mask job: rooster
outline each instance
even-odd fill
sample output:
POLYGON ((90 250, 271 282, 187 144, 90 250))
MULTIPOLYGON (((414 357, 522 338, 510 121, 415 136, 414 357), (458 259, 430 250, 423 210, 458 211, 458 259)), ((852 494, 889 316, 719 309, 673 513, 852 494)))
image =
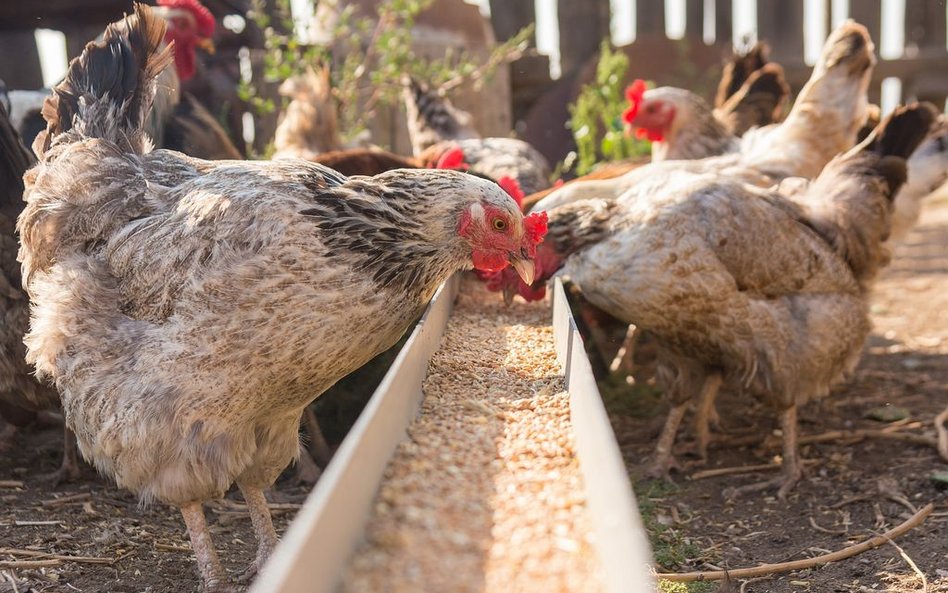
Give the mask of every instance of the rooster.
MULTIPOLYGON (((22 287, 20 265, 16 262, 17 244, 15 226, 17 217, 23 209, 23 174, 34 162, 32 155, 22 143, 8 116, 5 105, 0 101, 0 217, 0 315, 4 320, 0 334, 0 415, 11 424, 5 437, 12 438, 16 426, 32 422, 38 410, 58 410, 60 403, 59 393, 51 385, 37 380, 31 366, 26 363, 23 339, 29 325, 29 300, 22 287)), ((61 467, 46 478, 55 483, 78 477, 80 471, 75 445, 75 438, 67 428, 64 435, 64 452, 61 467)))
POLYGON ((545 232, 545 216, 523 216, 512 199, 494 183, 454 171, 395 171, 372 178, 347 178, 323 166, 296 160, 254 162, 197 160, 173 151, 151 150, 143 129, 156 78, 173 58, 161 47, 166 25, 149 7, 138 4, 131 16, 107 28, 101 43, 87 45, 43 109, 49 125, 36 141, 40 163, 25 176, 27 205, 18 222, 24 282, 32 301, 32 324, 26 339, 28 361, 60 389, 68 425, 75 431, 82 454, 121 486, 137 493, 142 501, 159 500, 181 508, 206 592, 230 591, 205 522, 201 501, 218 498, 236 481, 247 502, 259 545, 249 576, 265 562, 277 539, 262 492, 299 452, 297 430, 304 407, 336 381, 397 341, 424 308, 439 285, 459 269, 498 270, 510 264, 532 281, 536 246, 545 232))
POLYGON ((660 347, 658 379, 674 404, 658 442, 652 475, 666 475, 674 463, 672 448, 680 421, 693 398, 709 403, 722 385, 765 399, 778 411, 783 437, 783 475, 775 481, 751 487, 777 486, 782 499, 802 476, 796 441, 796 408, 807 401, 822 397, 855 366, 870 328, 867 295, 872 278, 889 257, 883 243, 889 232, 893 198, 906 179, 906 160, 923 138, 935 115, 927 105, 897 110, 867 141, 829 163, 814 183, 794 199, 710 172, 692 175, 686 183, 654 192, 647 201, 629 193, 616 200, 589 199, 570 203, 549 212, 549 235, 537 254, 539 282, 560 270, 578 286, 586 299, 624 321, 651 332, 660 347))

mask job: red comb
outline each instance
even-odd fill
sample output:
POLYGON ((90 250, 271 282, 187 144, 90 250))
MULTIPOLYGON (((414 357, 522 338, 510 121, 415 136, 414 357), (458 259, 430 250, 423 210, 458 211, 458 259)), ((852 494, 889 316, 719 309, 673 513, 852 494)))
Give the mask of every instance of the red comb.
POLYGON ((626 88, 625 95, 630 104, 629 108, 625 110, 622 117, 625 122, 630 124, 635 118, 640 108, 643 96, 646 89, 646 84, 644 80, 640 79, 636 79, 633 83, 626 88))
POLYGON ((514 199, 517 204, 518 208, 522 208, 523 199, 525 195, 521 188, 519 183, 516 178, 508 176, 502 176, 498 181, 498 185, 503 189, 514 199))
POLYGON ((548 230, 548 217, 545 211, 531 213, 524 218, 524 227, 527 235, 533 244, 537 244, 541 243, 548 230))
POLYGON ((209 10, 198 0, 157 0, 157 4, 164 7, 188 10, 195 18, 199 35, 205 38, 209 38, 213 36, 216 26, 215 18, 209 10))
POLYGON ((560 187, 564 185, 565 181, 561 178, 555 181, 552 187, 555 189, 560 187))
POLYGON ((437 169, 466 170, 470 167, 464 162, 465 157, 463 152, 458 146, 445 152, 438 160, 436 166, 437 169))

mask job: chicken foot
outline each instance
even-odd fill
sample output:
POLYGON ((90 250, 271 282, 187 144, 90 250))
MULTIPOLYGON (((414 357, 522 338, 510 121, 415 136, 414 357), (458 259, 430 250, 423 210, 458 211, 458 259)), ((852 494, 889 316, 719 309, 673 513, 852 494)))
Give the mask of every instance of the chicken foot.
POLYGON ((793 405, 780 413, 780 424, 783 436, 783 446, 782 475, 774 479, 731 489, 725 492, 725 497, 731 499, 736 498, 747 493, 778 488, 778 498, 782 501, 786 499, 788 493, 799 482, 803 475, 802 463, 799 458, 797 436, 797 406, 793 405))
POLYGON ((672 451, 679 426, 682 420, 688 405, 688 400, 673 407, 669 413, 657 443, 653 462, 647 471, 649 477, 669 479, 670 470, 678 466, 672 451))
POLYGON ((250 582, 264 565, 278 542, 278 537, 273 525, 267 501, 262 489, 242 484, 238 484, 248 508, 258 544, 257 553, 255 559, 247 570, 238 577, 238 581, 243 583, 250 582))
POLYGON ((180 509, 186 524, 191 542, 192 548, 196 558, 203 585, 203 593, 236 593, 235 589, 228 583, 221 566, 218 556, 208 529, 202 505, 198 500, 181 506, 180 509))

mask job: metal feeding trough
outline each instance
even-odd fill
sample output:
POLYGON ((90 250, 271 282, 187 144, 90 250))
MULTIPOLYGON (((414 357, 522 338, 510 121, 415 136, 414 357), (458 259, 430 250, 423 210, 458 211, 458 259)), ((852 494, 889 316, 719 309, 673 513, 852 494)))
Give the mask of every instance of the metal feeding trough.
MULTIPOLYGON (((284 536, 250 593, 334 593, 339 590, 348 561, 364 536, 386 468, 400 442, 407 438, 407 429, 418 413, 423 399, 422 387, 432 355, 438 350, 458 293, 459 280, 457 276, 440 288, 411 336, 284 536)), ((569 413, 574 439, 574 448, 584 485, 585 506, 591 528, 590 540, 599 566, 597 589, 607 593, 647 592, 656 590, 649 548, 629 479, 561 283, 557 280, 553 290, 552 324, 556 355, 569 396, 569 413)))

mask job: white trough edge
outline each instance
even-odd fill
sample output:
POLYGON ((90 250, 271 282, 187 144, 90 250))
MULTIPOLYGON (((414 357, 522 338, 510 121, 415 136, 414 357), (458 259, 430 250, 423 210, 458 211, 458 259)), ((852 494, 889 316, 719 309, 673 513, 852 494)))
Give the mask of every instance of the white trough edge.
POLYGON ((561 280, 556 277, 553 293, 553 319, 554 339, 558 360, 564 370, 566 387, 570 395, 570 409, 576 449, 585 485, 587 505, 594 531, 594 543, 600 560, 605 593, 641 593, 658 591, 653 573, 651 553, 629 477, 583 346, 583 342, 572 315, 561 280))
POLYGON ((455 275, 439 289, 409 338, 336 453, 249 592, 258 593, 332 593, 341 581, 342 571, 361 537, 384 472, 397 445, 405 438, 407 428, 416 415, 422 400, 422 386, 431 356, 438 348, 458 291, 459 278, 455 275))

